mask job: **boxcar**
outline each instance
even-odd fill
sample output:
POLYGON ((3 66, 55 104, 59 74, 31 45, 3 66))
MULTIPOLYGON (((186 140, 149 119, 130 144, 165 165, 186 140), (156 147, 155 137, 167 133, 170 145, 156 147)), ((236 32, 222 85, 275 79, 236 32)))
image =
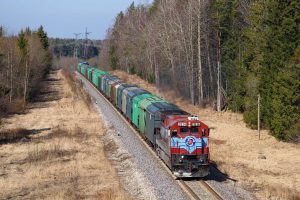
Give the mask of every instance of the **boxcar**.
POLYGON ((150 93, 145 93, 147 94, 143 94, 135 96, 132 100, 132 123, 137 127, 139 127, 139 122, 140 106, 140 102, 145 99, 151 97, 155 96, 150 93))
POLYGON ((101 82, 99 81, 101 76, 103 76, 107 74, 109 74, 105 71, 101 71, 103 70, 96 69, 92 74, 92 81, 94 85, 99 89, 97 90, 100 90, 101 82))
POLYGON ((77 71, 80 72, 81 72, 81 65, 83 64, 79 63, 77 66, 77 71))
POLYGON ((101 92, 104 93, 105 93, 105 84, 104 80, 105 80, 108 75, 109 77, 109 74, 105 74, 105 75, 100 77, 101 88, 101 92))
POLYGON ((128 84, 124 83, 125 84, 122 84, 118 87, 117 92, 117 102, 118 100, 117 105, 118 109, 122 110, 122 94, 124 89, 132 87, 135 87, 135 85, 128 84))
POLYGON ((130 91, 135 90, 140 88, 136 87, 127 87, 129 88, 125 88, 122 93, 122 109, 121 109, 124 115, 126 115, 127 101, 127 96, 130 91))
POLYGON ((106 90, 105 92, 107 96, 111 101, 111 96, 112 84, 116 82, 114 81, 121 81, 118 77, 114 76, 109 76, 106 81, 106 90))
POLYGON ((93 67, 89 67, 88 69, 87 67, 87 76, 88 80, 91 80, 91 75, 93 71, 93 70, 97 69, 93 67))
POLYGON ((116 105, 116 99, 115 101, 116 95, 115 96, 116 92, 116 87, 118 84, 119 86, 122 81, 121 79, 117 79, 113 81, 110 87, 111 87, 110 91, 110 95, 111 103, 112 101, 113 105, 116 105))
POLYGON ((126 116, 131 122, 132 118, 132 101, 134 97, 140 95, 145 94, 149 94, 149 92, 143 89, 139 88, 138 89, 129 91, 126 97, 126 116))
POLYGON ((118 93, 119 87, 123 84, 125 84, 123 82, 119 82, 115 84, 117 85, 113 86, 115 87, 114 90, 114 103, 117 107, 118 105, 118 93))
POLYGON ((86 65, 81 65, 81 74, 85 76, 85 72, 87 67, 89 66, 86 65))
POLYGON ((153 103, 158 102, 165 102, 164 100, 156 96, 152 96, 152 97, 147 98, 141 101, 140 100, 139 107, 139 125, 138 127, 140 131, 144 136, 145 134, 145 125, 146 121, 145 123, 146 112, 146 108, 153 103))

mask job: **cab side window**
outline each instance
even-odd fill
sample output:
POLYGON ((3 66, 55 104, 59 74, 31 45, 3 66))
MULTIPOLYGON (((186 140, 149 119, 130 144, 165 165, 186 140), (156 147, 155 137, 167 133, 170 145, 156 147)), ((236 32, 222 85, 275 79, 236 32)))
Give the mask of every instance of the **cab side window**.
POLYGON ((161 137, 164 138, 165 138, 165 131, 166 129, 162 127, 160 130, 161 134, 161 137))
POLYGON ((175 129, 173 130, 172 131, 171 137, 177 137, 177 130, 175 129))

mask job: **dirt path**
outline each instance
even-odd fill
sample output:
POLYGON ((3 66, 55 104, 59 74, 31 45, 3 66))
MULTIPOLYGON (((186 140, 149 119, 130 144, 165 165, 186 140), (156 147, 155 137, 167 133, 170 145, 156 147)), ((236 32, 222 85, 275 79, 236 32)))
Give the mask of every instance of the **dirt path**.
POLYGON ((122 188, 116 173, 110 162, 105 156, 103 144, 100 139, 106 132, 103 124, 96 113, 89 109, 88 101, 83 92, 72 85, 72 79, 65 77, 61 71, 53 71, 47 81, 44 81, 45 89, 38 98, 37 102, 31 105, 26 114, 13 116, 6 120, 2 131, 19 128, 23 128, 29 130, 31 134, 17 141, 4 142, 0 143, 0 199, 7 199, 11 198, 18 199, 81 199, 85 198, 92 199, 130 199, 122 188))
POLYGON ((127 82, 136 84, 159 96, 163 97, 170 102, 174 103, 192 114, 200 116, 201 120, 208 124, 212 128, 211 133, 210 147, 211 159, 216 162, 219 169, 223 172, 227 174, 232 178, 238 180, 237 184, 254 193, 258 199, 300 199, 300 145, 286 143, 278 141, 268 134, 268 131, 262 131, 261 140, 258 140, 257 132, 246 127, 242 119, 242 115, 234 113, 228 112, 217 113, 209 108, 203 109, 196 107, 179 97, 172 91, 161 91, 152 84, 147 83, 135 75, 129 75, 122 71, 115 71, 111 72, 127 82))

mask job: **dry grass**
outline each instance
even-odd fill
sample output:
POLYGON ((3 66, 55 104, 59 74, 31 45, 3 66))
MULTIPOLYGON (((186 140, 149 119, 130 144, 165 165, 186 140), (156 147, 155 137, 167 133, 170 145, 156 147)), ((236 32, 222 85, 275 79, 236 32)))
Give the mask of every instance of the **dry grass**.
POLYGON ((110 72, 126 80, 129 83, 136 84, 159 96, 160 96, 184 109, 192 114, 200 116, 201 120, 211 127, 215 127, 211 131, 210 147, 211 159, 216 162, 220 170, 227 174, 232 178, 238 180, 238 184, 251 191, 255 194, 258 199, 300 199, 300 145, 281 142, 277 141, 264 130, 262 131, 261 140, 258 140, 257 132, 246 127, 241 114, 233 113, 228 111, 219 113, 214 111, 210 108, 200 108, 191 104, 182 98, 179 98, 174 91, 159 89, 136 76, 137 75, 129 75, 122 71, 116 71, 110 72))
POLYGON ((24 105, 23 98, 20 98, 14 99, 11 103, 8 98, 0 98, 0 118, 3 117, 5 117, 11 114, 16 114, 16 113, 20 114, 24 113, 24 105))
POLYGON ((67 71, 63 70, 62 72, 65 77, 70 88, 71 88, 72 94, 76 95, 76 97, 82 98, 83 101, 88 109, 90 110, 92 106, 92 102, 90 97, 87 92, 86 92, 82 86, 82 83, 80 81, 76 79, 75 81, 74 76, 75 75, 72 75, 70 71, 67 71))
POLYGON ((81 94, 73 91, 71 84, 68 84, 68 78, 64 76, 62 72, 58 71, 52 75, 59 81, 52 85, 52 89, 58 91, 62 98, 56 101, 46 102, 41 102, 39 106, 34 106, 26 115, 15 115, 5 120, 1 131, 6 133, 6 137, 16 137, 14 136, 9 136, 12 132, 19 136, 26 130, 38 130, 34 133, 26 136, 30 139, 26 142, 19 140, 13 143, 0 144, 0 199, 88 199, 129 199, 127 193, 123 190, 116 172, 109 160, 105 156, 103 143, 100 139, 106 131, 106 130, 97 113, 88 110, 81 94), (17 131, 16 127, 24 127, 24 129, 17 131))
POLYGON ((39 162, 53 160, 57 158, 68 157, 77 153, 77 150, 66 150, 62 149, 62 145, 59 143, 51 143, 53 144, 45 145, 36 145, 36 146, 33 150, 29 151, 27 156, 25 160, 28 162, 39 162))

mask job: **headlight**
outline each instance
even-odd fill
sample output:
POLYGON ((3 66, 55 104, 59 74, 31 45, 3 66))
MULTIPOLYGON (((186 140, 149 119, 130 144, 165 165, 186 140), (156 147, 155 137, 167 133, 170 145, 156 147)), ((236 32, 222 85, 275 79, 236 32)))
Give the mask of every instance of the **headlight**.
POLYGON ((179 162, 183 162, 184 156, 183 155, 179 157, 179 162))

